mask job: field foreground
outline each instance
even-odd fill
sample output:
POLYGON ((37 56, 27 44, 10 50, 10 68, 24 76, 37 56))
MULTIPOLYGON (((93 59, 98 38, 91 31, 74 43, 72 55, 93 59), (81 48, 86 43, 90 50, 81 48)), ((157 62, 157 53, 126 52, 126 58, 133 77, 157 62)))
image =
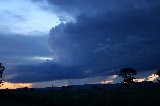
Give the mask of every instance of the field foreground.
POLYGON ((159 102, 160 94, 160 88, 147 88, 145 89, 124 89, 106 90, 104 94, 104 90, 76 90, 52 91, 41 91, 29 90, 25 91, 11 90, 2 90, 0 93, 0 105, 3 106, 105 106, 106 103, 106 106, 121 106, 119 105, 126 106, 156 106, 160 105, 160 100, 159 102))

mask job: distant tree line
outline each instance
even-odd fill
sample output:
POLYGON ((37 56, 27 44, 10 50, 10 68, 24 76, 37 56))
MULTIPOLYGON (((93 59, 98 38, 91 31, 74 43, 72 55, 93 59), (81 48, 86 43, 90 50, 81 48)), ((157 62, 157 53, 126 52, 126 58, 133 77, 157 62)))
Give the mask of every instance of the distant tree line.
MULTIPOLYGON (((123 78, 123 81, 121 83, 122 87, 130 88, 131 85, 135 83, 134 80, 135 79, 137 79, 135 77, 137 74, 136 70, 133 68, 123 68, 120 70, 119 77, 123 78)), ((70 85, 66 86, 62 86, 61 88, 64 90, 70 89, 73 87, 70 85)), ((160 78, 160 70, 159 68, 155 74, 156 76, 157 74, 160 78)), ((93 86, 93 89, 104 89, 102 88, 97 86, 93 86)), ((158 79, 157 80, 160 84, 160 80, 158 79)))
MULTIPOLYGON (((121 85, 125 87, 130 88, 130 86, 134 83, 134 79, 137 79, 135 77, 137 74, 136 70, 133 68, 123 68, 120 70, 119 77, 123 78, 123 82, 122 80, 121 85)), ((0 88, 3 84, 3 78, 4 80, 3 76, 3 73, 5 69, 5 68, 2 64, 1 62, 0 65, 0 88)), ((70 89, 73 87, 70 85, 66 86, 62 86, 62 88, 63 90, 70 89)), ((160 76, 160 70, 159 68, 155 74, 156 76, 157 74, 159 78, 160 76)), ((97 87, 97 86, 92 87, 95 89, 102 89, 97 87)), ((160 80, 158 79, 157 80, 160 84, 160 80)))

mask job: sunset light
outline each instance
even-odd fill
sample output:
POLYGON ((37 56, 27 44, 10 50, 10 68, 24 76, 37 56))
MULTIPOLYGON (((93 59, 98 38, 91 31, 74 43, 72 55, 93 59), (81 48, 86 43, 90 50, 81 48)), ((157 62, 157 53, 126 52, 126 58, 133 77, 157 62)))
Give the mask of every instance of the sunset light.
POLYGON ((32 84, 30 83, 13 83, 9 82, 5 82, 4 81, 3 86, 0 87, 0 89, 10 89, 23 88, 25 87, 32 88, 32 84))
POLYGON ((105 81, 101 81, 100 84, 108 84, 114 81, 112 80, 107 80, 105 81))
POLYGON ((148 77, 147 81, 153 81, 157 79, 158 77, 158 75, 152 74, 152 75, 148 77))
POLYGON ((0 106, 122 106, 138 106, 160 106, 159 96, 160 88, 160 16, 160 0, 0 0, 0 106))
POLYGON ((133 81, 137 82, 141 82, 145 81, 145 78, 139 78, 137 79, 133 79, 133 81))
POLYGON ((139 82, 148 81, 155 81, 158 77, 158 75, 153 74, 151 75, 146 78, 140 78, 134 79, 135 82, 139 82))

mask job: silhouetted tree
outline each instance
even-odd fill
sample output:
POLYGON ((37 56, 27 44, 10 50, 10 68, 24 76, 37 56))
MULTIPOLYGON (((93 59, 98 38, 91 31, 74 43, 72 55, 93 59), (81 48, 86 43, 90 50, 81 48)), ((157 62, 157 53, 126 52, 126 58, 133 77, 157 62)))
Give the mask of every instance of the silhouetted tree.
POLYGON ((72 89, 72 86, 70 85, 66 86, 62 86, 62 88, 61 86, 62 90, 67 90, 72 89))
POLYGON ((28 91, 29 89, 27 86, 23 88, 25 91, 28 91))
POLYGON ((100 88, 97 86, 92 86, 93 89, 98 90, 100 88))
POLYGON ((69 85, 65 87, 68 89, 72 89, 72 87, 73 86, 69 85))
POLYGON ((2 85, 3 81, 3 73, 5 69, 5 68, 2 64, 1 62, 0 64, 0 88, 3 84, 2 85))
MULTIPOLYGON (((159 68, 155 74, 159 76, 160 78, 160 70, 159 68)), ((158 79, 157 80, 160 84, 160 80, 158 79)))
POLYGON ((3 67, 1 62, 0 64, 0 78, 4 77, 3 76, 3 73, 5 69, 4 65, 3 67))
POLYGON ((61 87, 63 91, 64 90, 67 88, 64 86, 61 87))
POLYGON ((122 86, 124 86, 128 88, 130 87, 130 85, 134 83, 133 79, 135 79, 134 76, 137 75, 136 70, 132 68, 124 68, 120 70, 120 72, 119 76, 123 78, 124 78, 122 84, 122 86))

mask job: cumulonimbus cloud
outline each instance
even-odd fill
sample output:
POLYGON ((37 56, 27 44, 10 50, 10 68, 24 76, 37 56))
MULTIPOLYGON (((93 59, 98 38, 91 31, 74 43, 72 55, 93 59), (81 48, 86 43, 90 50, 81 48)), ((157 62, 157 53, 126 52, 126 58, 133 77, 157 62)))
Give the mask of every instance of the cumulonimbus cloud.
POLYGON ((12 80, 18 81, 20 79, 24 79, 24 81, 42 81, 64 79, 89 77, 99 75, 108 75, 117 73, 117 69, 124 67, 133 67, 138 70, 147 70, 154 69, 158 68, 160 60, 160 52, 159 48, 160 44, 159 39, 160 41, 159 33, 160 23, 159 6, 160 4, 158 0, 153 1, 145 0, 140 2, 136 0, 132 1, 123 0, 123 2, 117 2, 109 0, 101 0, 101 2, 95 3, 96 2, 90 3, 90 0, 84 1, 84 0, 76 2, 72 0, 68 0, 71 2, 67 2, 63 0, 59 1, 56 0, 52 1, 48 1, 54 4, 52 5, 57 5, 60 10, 74 16, 75 20, 74 22, 63 23, 57 26, 52 28, 50 31, 49 43, 54 55, 58 56, 59 60, 53 64, 49 66, 45 64, 43 69, 41 66, 43 64, 39 64, 39 66, 26 66, 31 68, 27 69, 34 72, 31 74, 24 74, 26 69, 23 67, 19 67, 16 69, 23 72, 12 80), (42 77, 30 80, 26 79, 29 77, 33 78, 38 75, 42 77), (107 4, 113 5, 109 8, 101 6, 107 4), (75 9, 80 12, 78 14, 73 10, 75 9), (115 7, 118 5, 120 7, 115 7), (21 77, 23 74, 23 78, 21 77))

